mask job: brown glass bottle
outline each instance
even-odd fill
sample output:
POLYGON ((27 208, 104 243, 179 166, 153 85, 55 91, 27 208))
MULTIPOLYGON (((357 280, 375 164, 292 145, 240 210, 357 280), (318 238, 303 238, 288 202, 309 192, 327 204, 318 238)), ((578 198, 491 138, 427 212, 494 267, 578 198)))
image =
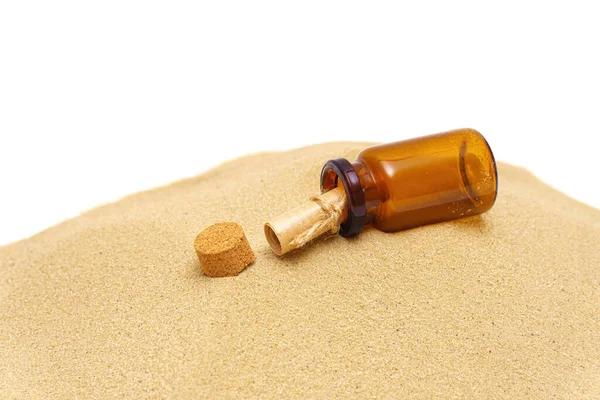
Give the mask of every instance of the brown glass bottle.
POLYGON ((483 136, 474 129, 460 129, 413 139, 370 147, 359 153, 355 162, 351 163, 343 158, 330 160, 324 165, 321 176, 321 188, 324 193, 343 183, 348 203, 348 218, 340 225, 340 234, 347 237, 354 236, 361 232, 365 224, 372 224, 378 229, 388 232, 480 214, 490 209, 494 203, 497 192, 497 173, 494 157, 490 148, 483 136))

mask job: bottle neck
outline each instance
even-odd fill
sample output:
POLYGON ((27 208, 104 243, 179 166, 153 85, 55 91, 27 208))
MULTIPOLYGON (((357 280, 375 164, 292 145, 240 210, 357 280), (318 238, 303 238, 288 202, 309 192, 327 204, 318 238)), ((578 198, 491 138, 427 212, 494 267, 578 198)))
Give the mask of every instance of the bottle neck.
POLYGON ((381 200, 374 178, 368 166, 363 162, 359 160, 352 163, 343 158, 338 158, 327 161, 324 166, 321 173, 321 188, 322 192, 326 192, 340 185, 343 185, 346 193, 348 212, 347 219, 340 226, 340 234, 346 237, 357 236, 363 229, 365 224, 369 224, 374 222, 378 214, 381 200))
POLYGON ((365 197, 366 217, 365 224, 370 224, 374 222, 378 214, 381 201, 381 197, 377 187, 377 185, 370 169, 363 161, 358 160, 352 163, 352 165, 357 174, 365 197))
POLYGON ((358 235, 363 229, 366 222, 366 212, 364 192, 358 174, 351 163, 344 158, 330 159, 325 163, 321 172, 321 191, 326 192, 331 190, 338 186, 343 185, 346 194, 347 216, 346 220, 340 225, 339 234, 345 237, 350 237, 358 235))

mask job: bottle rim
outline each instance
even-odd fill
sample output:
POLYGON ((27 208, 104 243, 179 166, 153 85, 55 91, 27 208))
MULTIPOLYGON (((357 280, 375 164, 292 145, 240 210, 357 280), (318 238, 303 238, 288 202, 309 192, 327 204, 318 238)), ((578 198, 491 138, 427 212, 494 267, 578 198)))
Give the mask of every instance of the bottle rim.
POLYGON ((322 193, 326 192, 333 189, 338 186, 340 180, 346 193, 348 208, 348 216, 346 221, 340 225, 339 234, 344 237, 352 237, 361 233, 364 228, 366 221, 366 209, 364 192, 357 173, 351 163, 345 158, 329 159, 324 165, 321 172, 320 184, 322 193))

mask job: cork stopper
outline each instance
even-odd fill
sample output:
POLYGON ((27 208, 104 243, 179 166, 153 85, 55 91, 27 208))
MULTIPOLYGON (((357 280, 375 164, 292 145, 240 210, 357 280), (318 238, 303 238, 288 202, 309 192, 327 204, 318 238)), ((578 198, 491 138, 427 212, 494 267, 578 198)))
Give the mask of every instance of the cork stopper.
POLYGON ((255 261, 255 256, 251 248, 242 228, 239 224, 232 222, 222 222, 210 226, 205 229, 198 235, 194 241, 194 246, 199 259, 202 271, 205 275, 213 277, 235 276, 255 261))

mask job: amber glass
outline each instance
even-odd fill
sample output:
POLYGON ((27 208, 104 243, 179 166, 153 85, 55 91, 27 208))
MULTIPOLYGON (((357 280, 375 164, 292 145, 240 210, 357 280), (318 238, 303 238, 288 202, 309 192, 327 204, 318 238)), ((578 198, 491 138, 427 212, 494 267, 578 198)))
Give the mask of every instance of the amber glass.
POLYGON ((480 214, 490 209, 494 203, 497 192, 497 175, 495 162, 491 150, 483 136, 474 129, 461 129, 433 135, 371 147, 362 151, 352 165, 357 173, 364 193, 366 212, 366 223, 372 223, 377 228, 384 231, 396 231, 427 224, 480 214))

